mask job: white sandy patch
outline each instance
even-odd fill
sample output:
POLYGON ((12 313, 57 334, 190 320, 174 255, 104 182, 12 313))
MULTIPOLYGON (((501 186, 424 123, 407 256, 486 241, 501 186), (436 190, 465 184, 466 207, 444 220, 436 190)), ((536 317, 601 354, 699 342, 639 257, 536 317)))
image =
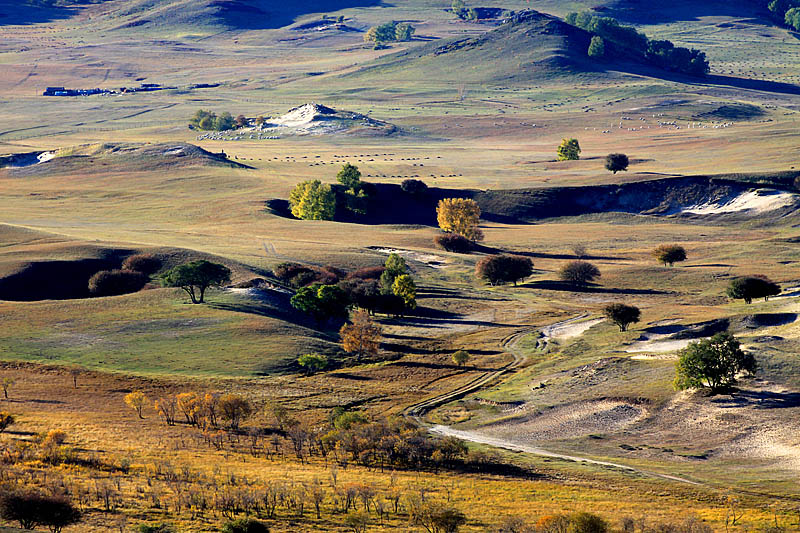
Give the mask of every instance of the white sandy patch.
POLYGON ((680 213, 704 215, 710 215, 746 212, 757 214, 779 209, 796 204, 800 196, 796 194, 771 190, 759 189, 743 193, 737 196, 723 198, 712 202, 682 208, 680 213))
POLYGON ((37 158, 39 163, 43 163, 51 160, 56 156, 56 152, 54 151, 52 152, 45 152, 41 154, 39 154, 37 158))
POLYGON ((604 318, 599 318, 587 320, 588 315, 583 315, 552 324, 541 329, 541 333, 545 338, 555 340, 564 340, 580 336, 590 328, 604 321, 604 318))
POLYGON ((662 353, 680 350, 686 347, 692 342, 696 342, 702 339, 696 339, 665 340, 661 341, 638 341, 634 343, 625 350, 628 353, 636 353, 649 352, 662 353))
POLYGON ((444 257, 410 250, 390 248, 370 248, 371 250, 388 255, 393 253, 399 255, 403 258, 422 263, 433 268, 443 268, 446 261, 444 257))

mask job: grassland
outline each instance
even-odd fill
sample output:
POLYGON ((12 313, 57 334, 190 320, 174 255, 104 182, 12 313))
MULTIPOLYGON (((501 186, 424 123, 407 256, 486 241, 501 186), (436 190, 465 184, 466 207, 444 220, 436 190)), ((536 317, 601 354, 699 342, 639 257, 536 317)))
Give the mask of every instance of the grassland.
MULTIPOLYGON (((520 287, 488 287, 473 278, 474 264, 483 254, 459 255, 434 249, 435 227, 415 224, 378 225, 289 220, 268 211, 266 200, 287 197, 294 184, 311 178, 331 182, 345 160, 359 166, 366 181, 396 184, 413 176, 435 187, 492 190, 611 184, 674 176, 787 171, 796 167, 797 94, 786 88, 800 77, 795 35, 773 26, 745 3, 709 3, 699 15, 682 3, 633 21, 650 35, 708 51, 714 77, 704 82, 617 72, 567 74, 541 71, 510 83, 488 82, 480 59, 450 64, 454 78, 432 76, 427 64, 400 71, 358 68, 377 58, 432 39, 479 35, 492 27, 456 21, 436 1, 416 0, 379 8, 364 6, 331 11, 359 30, 390 19, 416 21, 418 41, 379 51, 363 46, 359 32, 300 32, 285 28, 247 29, 180 23, 115 29, 139 15, 120 17, 105 4, 42 23, 1 27, 0 154, 63 149, 47 164, 0 171, 0 277, 17 275, 34 263, 64 262, 50 274, 57 284, 76 283, 72 265, 87 260, 117 261, 134 250, 163 254, 171 263, 207 256, 233 267, 235 283, 260 276, 287 259, 348 269, 382 264, 386 256, 370 246, 390 247, 436 256, 442 265, 408 261, 420 288, 420 312, 403 320, 382 318, 385 361, 355 364, 340 352, 335 327, 321 328, 283 306, 234 291, 215 291, 206 306, 190 305, 180 291, 152 286, 140 293, 115 297, 0 301, 0 377, 15 378, 10 400, 0 404, 20 420, 0 437, 0 446, 30 448, 32 455, 5 470, 22 483, 44 486, 55 478, 86 493, 86 522, 69 531, 117 531, 144 521, 171 520, 185 531, 212 531, 224 520, 217 512, 176 508, 182 495, 201 487, 216 491, 264 488, 270 481, 311 487, 318 478, 332 497, 336 484, 371 484, 383 498, 399 487, 405 498, 422 491, 465 510, 468 531, 488 531, 511 513, 530 519, 575 509, 600 513, 617 526, 622 515, 646 516, 654 522, 695 513, 718 531, 726 530, 727 496, 736 497, 745 516, 731 531, 755 530, 777 521, 791 531, 796 525, 797 426, 800 332, 796 323, 735 331, 761 364, 758 374, 736 394, 717 397, 673 393, 674 353, 628 352, 651 328, 760 314, 797 313, 796 296, 745 305, 724 299, 725 284, 736 275, 765 273, 791 294, 799 283, 796 215, 714 218, 605 213, 547 219, 528 224, 482 223, 488 247, 531 256, 536 272, 520 287), (422 424, 442 423, 560 452, 695 480, 697 487, 611 468, 494 450, 528 475, 368 470, 356 465, 335 468, 321 459, 297 461, 284 434, 277 455, 247 453, 244 435, 217 450, 195 428, 164 426, 151 408, 142 422, 122 403, 125 393, 141 389, 152 399, 171 392, 216 390, 243 393, 259 407, 247 429, 273 428, 269 407, 283 404, 310 424, 324 426, 334 406, 362 409, 373 417, 392 415, 501 369, 517 358, 520 362, 492 382, 425 414, 422 424), (388 137, 310 136, 264 140, 198 141, 187 120, 199 108, 249 115, 276 115, 311 100, 397 124, 401 132, 388 137), (584 410, 602 400, 643 408, 647 415, 617 430, 564 433, 558 409, 584 410), (600 317, 605 304, 618 301, 639 306, 644 319, 624 334, 602 321, 576 337, 540 342, 543 327, 577 316, 600 317), (578 292, 553 283, 578 243, 603 273, 597 285, 578 292), (44 86, 119 87, 142 81, 181 87, 169 91, 74 98, 38 97, 44 86), (52 467, 37 458, 36 434, 63 428, 82 463, 52 467), (665 241, 685 245, 690 260, 671 269, 655 264, 649 251, 665 241), (294 360, 310 350, 330 354, 338 368, 301 378, 294 360), (176 157, 169 153, 190 142, 253 168, 236 168, 202 157, 176 157), (566 136, 578 136, 583 150, 581 161, 555 162, 555 145, 566 136), (620 150, 633 158, 629 173, 612 175, 601 168, 604 155, 620 150), (119 506, 106 513, 97 486, 118 485, 119 506), (451 352, 464 348, 474 355, 465 369, 452 365, 451 352), (163 469, 190 472, 183 482, 173 482, 163 469), (214 89, 188 89, 191 83, 221 83, 214 89), (503 343, 513 334, 522 338, 512 349, 503 343), (70 368, 83 370, 74 389, 70 368), (771 82, 748 86, 746 78, 771 82)), ((343 518, 328 499, 320 521, 308 509, 300 518, 283 509, 270 523, 274 531, 344 531, 343 518)), ((418 530, 403 511, 372 520, 371 529, 418 530)), ((592 6, 587 2, 538 1, 531 7, 558 15, 592 6)), ((514 49, 493 57, 492 72, 517 71, 514 49)), ((519 10, 529 3, 487 1, 481 5, 519 10)), ((314 13, 300 15, 298 23, 319 19, 314 13)))

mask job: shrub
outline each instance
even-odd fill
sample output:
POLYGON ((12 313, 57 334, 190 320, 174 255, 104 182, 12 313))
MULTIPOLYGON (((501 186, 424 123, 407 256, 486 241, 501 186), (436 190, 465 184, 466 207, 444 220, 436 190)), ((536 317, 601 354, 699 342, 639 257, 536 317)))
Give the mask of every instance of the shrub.
POLYGON ((475 273, 477 277, 485 279, 492 285, 497 285, 512 281, 515 286, 518 281, 531 275, 533 267, 533 263, 529 258, 509 255, 494 255, 482 258, 476 265, 475 273))
POLYGON ((726 291, 727 296, 733 299, 743 299, 748 305, 756 298, 764 298, 766 302, 770 296, 780 294, 781 290, 780 286, 765 276, 759 275, 735 278, 731 281, 726 291))
POLYGON ((708 339, 692 343, 679 353, 679 359, 676 364, 676 376, 673 384, 678 391, 689 388, 700 388, 707 385, 713 392, 731 386, 736 380, 736 376, 743 372, 752 374, 757 368, 757 364, 752 354, 742 351, 739 343, 731 333, 719 333, 708 339))
POLYGON ((639 322, 641 314, 639 308, 619 303, 614 303, 605 307, 604 312, 605 316, 617 325, 618 325, 621 331, 626 331, 628 327, 631 323, 639 322))
POLYGON ((585 261, 571 261, 563 266, 559 271, 559 278, 563 281, 579 285, 584 285, 595 280, 596 278, 601 276, 599 269, 594 265, 585 261))
POLYGON ((629 159, 626 154, 618 153, 611 153, 606 156, 605 163, 605 168, 615 174, 619 171, 627 171, 629 164, 629 159))
POLYGON ((666 266, 673 266, 674 263, 684 261, 688 258, 685 250, 682 246, 662 244, 650 253, 658 260, 666 266))
POLYGON ((423 181, 416 179, 406 179, 401 182, 401 189, 406 193, 413 195, 421 195, 427 192, 428 187, 423 181))
POLYGON ((464 350, 459 350, 452 354, 452 358, 453 362, 459 366, 463 366, 469 361, 470 357, 469 353, 464 350))
POLYGON ((16 420, 15 420, 14 416, 9 413, 0 411, 0 434, 4 431, 9 427, 14 424, 16 420))
POLYGON ((470 252, 472 248, 472 242, 468 239, 460 235, 454 234, 444 234, 440 235, 437 235, 434 239, 435 244, 446 251, 465 254, 470 252))
POLYGON ((88 284, 89 291, 96 296, 110 296, 127 294, 139 291, 147 284, 149 280, 148 276, 140 272, 128 270, 107 270, 98 272, 91 277, 88 284))
POLYGON ((377 266, 373 267, 366 267, 356 270, 352 272, 347 275, 347 279, 377 280, 378 280, 386 269, 384 266, 377 266))
POLYGON ((304 354, 298 357, 297 361, 299 365, 306 369, 307 374, 312 374, 319 370, 325 369, 329 361, 325 355, 313 353, 307 353, 309 354, 304 354))
POLYGON ((123 261, 122 266, 123 270, 139 272, 147 275, 151 275, 157 272, 160 268, 162 264, 161 260, 152 254, 136 254, 130 256, 123 261))
POLYGON ((269 529, 263 522, 250 518, 243 518, 235 520, 229 521, 224 524, 221 533, 269 533, 269 529))

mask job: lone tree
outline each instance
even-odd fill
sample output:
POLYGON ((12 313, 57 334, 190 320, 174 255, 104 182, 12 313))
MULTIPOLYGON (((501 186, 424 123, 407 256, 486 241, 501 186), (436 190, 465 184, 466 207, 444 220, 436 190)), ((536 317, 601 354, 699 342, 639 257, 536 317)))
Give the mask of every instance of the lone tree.
POLYGON ((5 430, 16 422, 14 416, 9 413, 5 412, 0 412, 0 433, 4 432, 5 430))
POLYGON ((299 219, 308 220, 333 220, 336 208, 336 197, 330 185, 324 184, 318 180, 312 180, 300 183, 294 188, 290 194, 289 201, 292 215, 299 219))
POLYGON ((140 391, 133 391, 129 393, 124 397, 125 404, 135 410, 137 414, 140 419, 144 419, 143 414, 143 409, 147 402, 147 399, 144 393, 140 391))
POLYGON ((469 353, 464 350, 459 350, 452 354, 452 359, 454 363, 460 367, 462 367, 469 361, 470 357, 469 353))
POLYGON ((396 296, 402 298, 406 308, 411 309, 415 309, 417 305, 416 300, 416 295, 417 287, 411 276, 407 274, 404 274, 396 277, 392 285, 392 293, 396 296))
POLYGON ((529 258, 525 257, 509 255, 494 255, 482 258, 476 265, 475 273, 477 277, 487 280, 492 285, 501 285, 508 282, 512 282, 515 286, 518 281, 532 275, 533 263, 529 258))
POLYGON ((15 382, 13 378, 8 377, 4 377, 0 382, 0 387, 2 388, 4 397, 7 401, 9 398, 9 391, 15 382))
POLYGON ((604 315, 614 323, 619 326, 620 331, 625 332, 630 324, 639 322, 640 318, 640 311, 637 307, 619 303, 614 303, 604 307, 604 315))
POLYGON ((563 281, 577 285, 586 285, 602 275, 599 270, 595 265, 585 261, 571 261, 563 266, 559 271, 559 278, 563 281))
POLYGON ((558 159, 559 161, 572 160, 578 160, 580 157, 581 149, 578 140, 574 138, 566 139, 565 137, 562 141, 557 150, 558 159))
POLYGON ((673 266, 674 263, 684 261, 688 258, 685 250, 682 246, 671 244, 673 245, 663 244, 652 251, 651 254, 660 262, 664 264, 664 266, 673 266))
POLYGON ((174 267, 162 275, 162 284, 167 287, 179 287, 189 295, 193 304, 204 304, 205 293, 209 287, 219 287, 230 281, 231 271, 226 266, 204 260, 198 260, 174 267))
POLYGON ((483 240, 483 233, 478 227, 481 211, 477 203, 473 199, 457 198, 446 198, 439 201, 437 208, 437 219, 439 226, 442 230, 456 234, 475 242, 483 240))
POLYGON ((300 366, 304 367, 308 375, 310 375, 320 370, 322 370, 328 365, 328 360, 325 355, 313 353, 307 353, 309 354, 304 354, 298 357, 297 361, 300 366))
POLYGON ((727 296, 733 299, 743 299, 745 303, 750 304, 754 298, 764 298, 766 302, 770 296, 780 294, 781 290, 780 286, 765 276, 757 275, 736 278, 731 281, 726 291, 727 296))
POLYGON ((361 188, 361 177, 362 175, 357 166, 355 166, 349 163, 345 163, 337 175, 337 180, 348 189, 357 193, 361 188))
POLYGON ((382 331, 381 327, 373 322, 366 311, 358 311, 354 313, 352 324, 346 324, 340 330, 343 349, 347 352, 355 354, 359 362, 364 356, 377 354, 380 343, 380 339, 382 331))
POLYGON ((676 364, 676 376, 674 382, 675 390, 682 390, 690 388, 700 388, 707 386, 714 392, 729 387, 736 382, 736 376, 742 372, 751 374, 757 370, 757 364, 752 354, 741 350, 740 344, 733 335, 727 332, 723 332, 698 342, 692 343, 679 353, 679 359, 676 364))
POLYGON ((592 37, 587 53, 589 57, 594 58, 602 58, 605 54, 605 43, 603 39, 599 36, 596 35, 592 37))
POLYGON ((269 528, 263 522, 250 518, 238 518, 240 519, 231 520, 225 523, 220 533, 269 533, 269 528))
POLYGON ((627 171, 629 164, 629 159, 626 154, 618 153, 611 153, 606 156, 605 163, 605 168, 615 174, 619 171, 627 171))

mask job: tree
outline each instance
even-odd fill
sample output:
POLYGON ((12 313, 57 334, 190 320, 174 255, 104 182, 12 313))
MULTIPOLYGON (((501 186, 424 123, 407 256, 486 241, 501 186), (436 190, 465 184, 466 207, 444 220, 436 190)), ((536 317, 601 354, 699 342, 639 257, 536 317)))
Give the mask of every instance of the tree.
POLYGON ((14 424, 16 421, 15 417, 9 413, 0 411, 0 433, 4 432, 7 428, 14 424))
POLYGON ((350 303, 347 295, 344 290, 335 285, 327 285, 315 283, 314 284, 301 288, 296 293, 290 300, 291 305, 302 312, 312 315, 319 325, 332 318, 340 318, 346 316, 350 303))
POLYGON ((475 242, 479 241, 483 239, 483 234, 478 227, 481 211, 476 201, 471 199, 459 198, 446 198, 439 201, 437 208, 437 218, 439 226, 442 230, 456 234, 475 242))
POLYGON ((471 251, 473 244, 470 240, 460 235, 449 233, 438 235, 433 239, 436 245, 445 250, 450 252, 466 254, 471 251))
POLYGON ((236 520, 232 520, 225 523, 220 533, 269 533, 269 528, 263 522, 250 518, 241 518, 236 520))
POLYGON ((573 138, 568 139, 564 138, 558 147, 557 151, 558 159, 559 161, 572 160, 578 160, 580 157, 581 149, 577 139, 573 138))
POLYGON ((237 430, 241 422, 253 413, 253 408, 250 402, 242 396, 230 393, 224 395, 219 398, 219 404, 220 417, 224 420, 228 421, 229 427, 233 430, 237 430))
POLYGON ((584 261, 571 261, 563 266, 559 271, 559 278, 563 281, 579 285, 584 285, 595 280, 596 278, 601 276, 599 269, 591 263, 584 261))
POLYGON ((345 516, 344 520, 344 524, 348 529, 354 533, 365 533, 369 524, 369 515, 364 511, 352 511, 345 516))
POLYGON ((242 128, 248 125, 248 123, 247 118, 243 115, 239 114, 234 120, 234 126, 237 128, 242 128))
POLYGON ((395 278, 392 287, 392 293, 396 296, 402 298, 406 307, 410 309, 416 308, 416 286, 411 276, 407 274, 403 274, 395 278))
POLYGON ((308 220, 334 220, 336 205, 336 198, 332 188, 328 185, 323 184, 318 180, 312 180, 300 183, 294 188, 290 194, 289 201, 292 215, 299 219, 308 220))
POLYGON ((591 38, 589 47, 587 52, 589 57, 594 58, 602 58, 605 54, 605 43, 603 39, 596 35, 591 38))
POLYGON ((125 404, 135 410, 137 414, 140 419, 144 419, 143 414, 143 409, 147 402, 147 399, 144 393, 140 391, 133 391, 129 393, 124 397, 125 404))
POLYGON ((0 382, 0 387, 2 387, 4 397, 7 401, 9 398, 9 391, 15 382, 13 378, 8 377, 4 377, 0 382))
POLYGON ((64 527, 78 523, 81 519, 81 512, 64 496, 54 496, 42 494, 35 492, 11 492, 0 497, 0 517, 10 521, 18 522, 23 529, 33 529, 38 526, 46 526, 52 533, 60 533, 64 527))
POLYGON ((640 311, 638 307, 618 303, 614 303, 605 307, 604 312, 605 316, 618 326, 622 332, 626 331, 630 324, 639 322, 640 318, 640 311))
POLYGON ((407 23, 401 23, 396 25, 395 30, 395 40, 400 42, 411 41, 414 34, 416 30, 411 24, 407 23))
POLYGON ((690 388, 700 388, 707 385, 713 392, 729 387, 736 382, 736 376, 741 373, 753 374, 758 367, 753 354, 742 351, 739 342, 731 333, 723 332, 715 335, 711 338, 692 343, 679 353, 679 358, 676 364, 676 375, 674 383, 676 390, 682 390, 690 388))
POLYGON ((337 176, 337 180, 348 189, 358 193, 361 187, 361 177, 362 175, 357 166, 351 165, 350 163, 346 163, 338 173, 337 176))
POLYGON ((151 275, 157 272, 161 268, 162 260, 151 254, 135 254, 128 257, 123 261, 122 266, 123 270, 139 272, 147 275, 151 275))
POLYGON ((226 266, 204 260, 198 260, 174 267, 161 276, 163 285, 167 287, 179 287, 189 295, 193 304, 203 304, 206 290, 211 287, 219 287, 231 280, 231 271, 226 266))
POLYGON ((674 263, 684 261, 688 258, 685 250, 682 246, 671 244, 673 245, 663 244, 652 251, 651 253, 659 262, 664 264, 664 266, 673 266, 674 263))
POLYGON ((456 533, 460 527, 466 523, 466 516, 459 510, 453 507, 449 507, 443 504, 415 501, 411 506, 410 513, 412 522, 421 525, 430 533, 456 533))
POLYGON ((470 356, 468 352, 464 350, 459 350, 452 354, 452 359, 454 363, 458 365, 459 367, 463 367, 469 360, 470 356))
POLYGON ((414 179, 406 179, 401 182, 401 187, 402 191, 406 193, 414 196, 418 196, 423 194, 427 192, 428 186, 422 180, 414 179))
POLYGON ((529 258, 525 257, 509 255, 494 255, 482 258, 476 265, 475 273, 477 277, 488 280, 491 285, 499 285, 509 282, 513 282, 515 286, 518 281, 532 275, 533 263, 529 258))
POLYGON ((149 277, 141 272, 129 270, 104 270, 96 273, 89 279, 88 286, 90 292, 96 296, 112 296, 132 293, 140 290, 149 282, 149 277))
POLYGON ((800 8, 794 7, 785 12, 784 21, 786 25, 791 27, 796 30, 800 30, 800 8))
POLYGON ((340 333, 343 349, 347 352, 355 354, 358 361, 367 355, 374 355, 378 352, 382 330, 380 326, 374 323, 366 312, 362 311, 356 311, 353 316, 352 324, 346 324, 340 329, 340 333))
POLYGON ((575 512, 577 513, 572 513, 567 517, 570 523, 570 532, 579 533, 606 533, 611 530, 608 524, 601 516, 586 512, 575 512))
POLYGON ((781 290, 780 286, 765 276, 757 275, 736 278, 731 281, 726 291, 727 296, 733 299, 743 299, 745 303, 750 304, 754 298, 764 298, 766 302, 770 296, 780 294, 781 290))
POLYGON ((304 367, 309 375, 325 368, 329 362, 325 355, 313 353, 307 353, 309 354, 304 354, 298 357, 297 361, 300 366, 304 367))
POLYGON ((393 287, 396 278, 405 274, 408 270, 407 263, 403 257, 396 253, 390 253, 385 262, 384 270, 379 279, 382 293, 387 294, 394 294, 393 287))
POLYGON ((629 164, 629 159, 626 154, 618 153, 611 153, 606 156, 605 163, 605 168, 615 174, 619 171, 627 171, 629 164))

